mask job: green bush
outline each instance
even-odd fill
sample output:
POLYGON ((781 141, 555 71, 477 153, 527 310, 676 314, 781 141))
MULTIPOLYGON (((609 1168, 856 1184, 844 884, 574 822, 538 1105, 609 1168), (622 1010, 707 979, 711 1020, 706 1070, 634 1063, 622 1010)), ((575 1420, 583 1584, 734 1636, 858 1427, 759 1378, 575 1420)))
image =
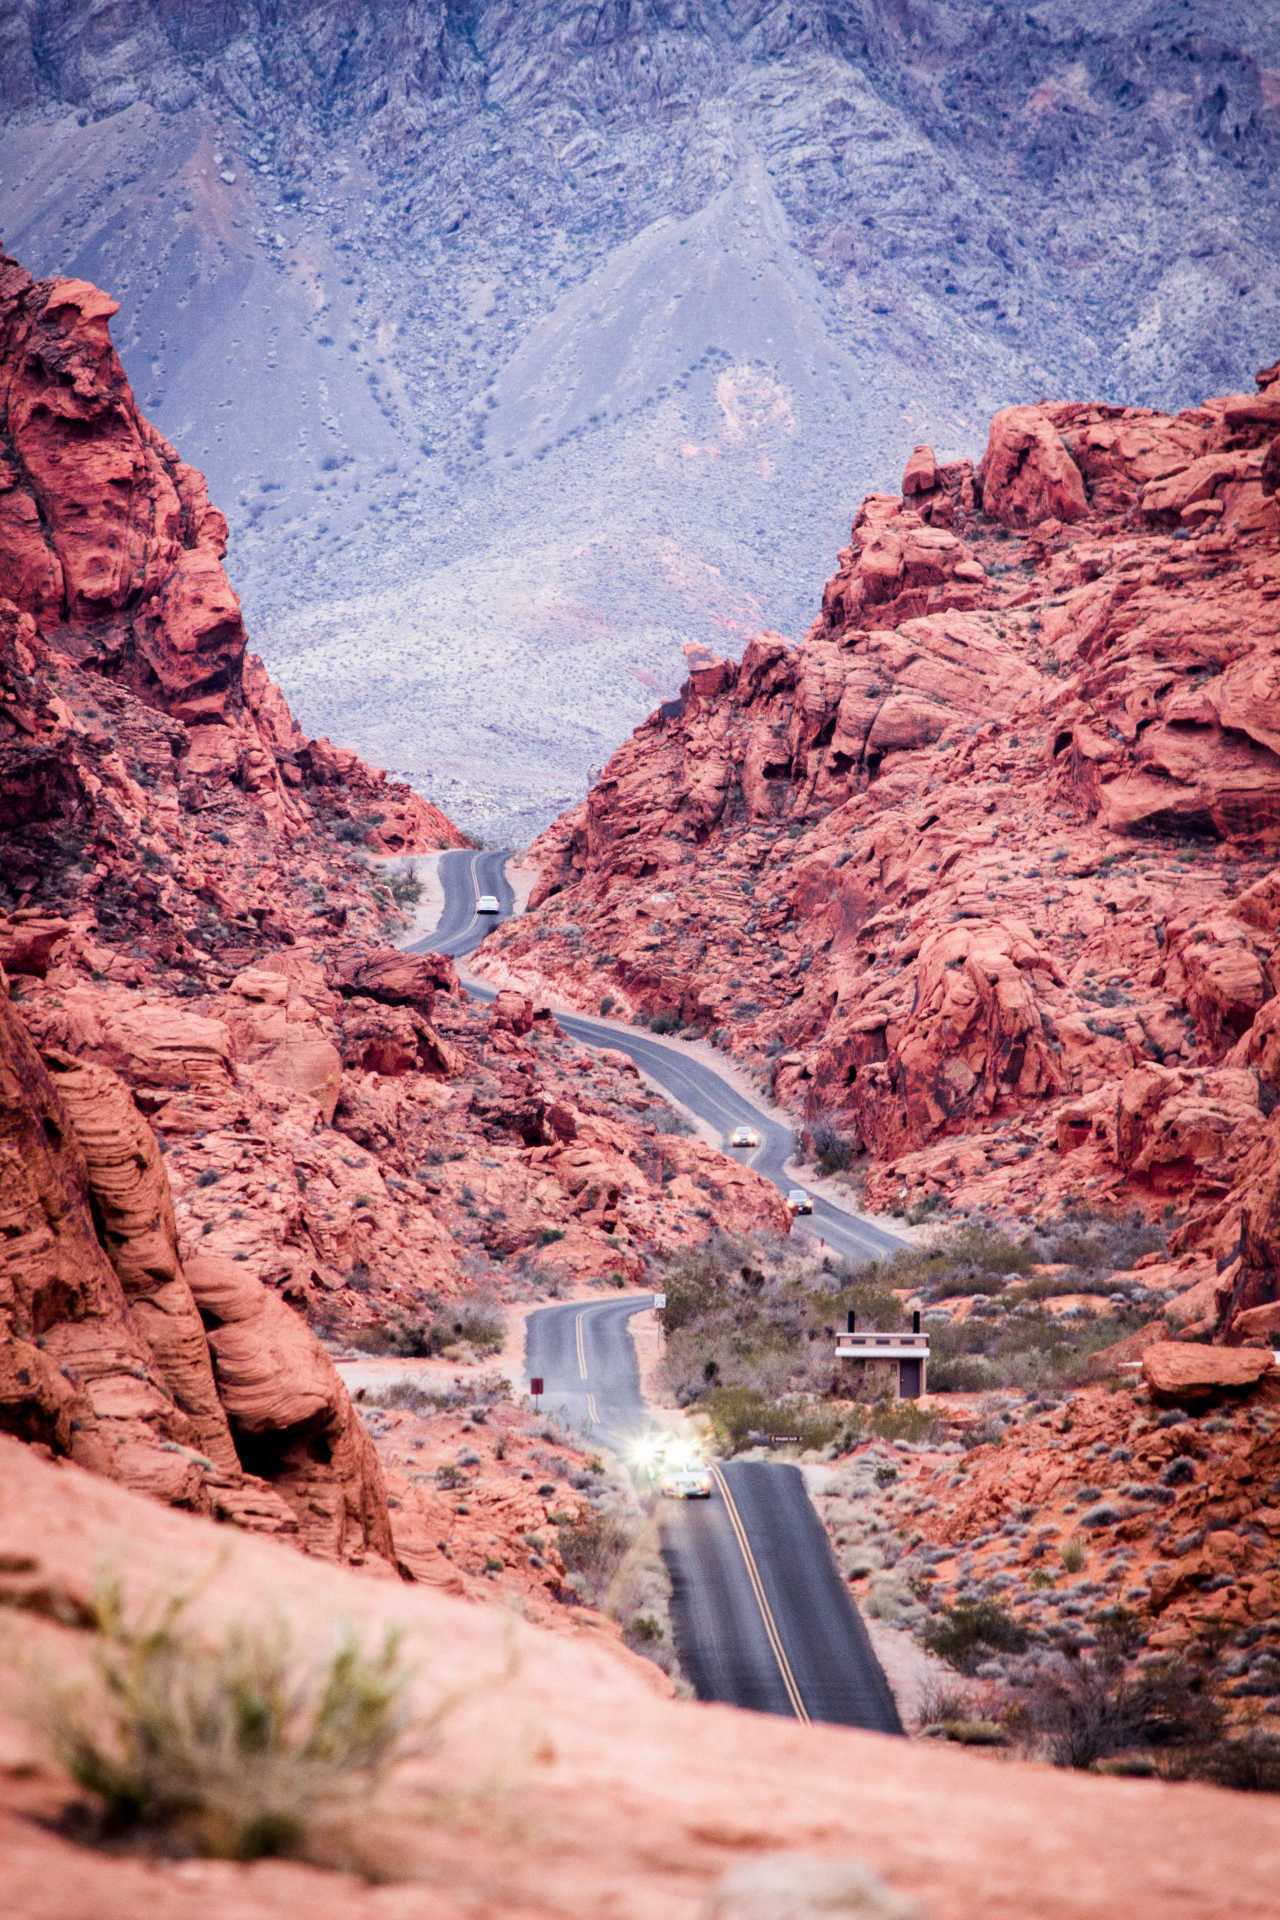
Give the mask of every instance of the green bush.
POLYGON ((172 1601, 150 1619, 128 1620, 116 1587, 98 1597, 94 1683, 87 1693, 61 1695, 51 1705, 51 1730, 57 1752, 74 1780, 95 1799, 110 1833, 151 1828, 182 1850, 241 1861, 272 1855, 329 1858, 325 1832, 340 1815, 363 1816, 371 1794, 401 1751, 405 1729, 403 1700, 407 1678, 394 1634, 369 1654, 348 1634, 326 1660, 307 1666, 294 1654, 286 1628, 234 1627, 219 1640, 205 1641, 185 1624, 185 1598, 172 1601))
POLYGON ((713 1387, 703 1402, 724 1453, 735 1454, 753 1443, 753 1435, 788 1438, 803 1449, 821 1449, 833 1443, 840 1429, 840 1422, 832 1415, 798 1399, 770 1397, 750 1387, 713 1387))
POLYGON ((829 1176, 846 1169, 854 1156, 854 1148, 829 1119, 824 1118, 813 1122, 810 1131, 811 1149, 814 1161, 820 1173, 829 1176))
POLYGON ((409 866, 403 866, 393 871, 390 881, 391 892, 396 904, 402 908, 416 906, 421 900, 423 892, 422 883, 415 870, 409 866))
POLYGON ((986 1659, 996 1653, 1021 1653, 1030 1645, 1031 1635, 1026 1627, 998 1603, 985 1601, 961 1602, 948 1607, 928 1622, 922 1632, 922 1639, 929 1650, 963 1673, 972 1673, 986 1659))

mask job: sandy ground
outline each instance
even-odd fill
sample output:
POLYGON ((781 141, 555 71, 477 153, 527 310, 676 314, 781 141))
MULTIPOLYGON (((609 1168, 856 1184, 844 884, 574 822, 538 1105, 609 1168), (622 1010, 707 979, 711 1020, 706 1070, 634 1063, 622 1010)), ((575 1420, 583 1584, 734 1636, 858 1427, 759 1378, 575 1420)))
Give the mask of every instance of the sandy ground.
POLYGON ((444 908, 444 892, 439 873, 440 850, 425 854, 370 856, 370 865, 388 870, 409 869, 416 875, 422 888, 421 897, 410 913, 408 924, 396 937, 396 945, 404 947, 430 934, 438 923, 444 908))
POLYGON ((514 915, 522 915, 526 910, 531 892, 540 877, 539 868, 530 864, 522 864, 512 860, 507 863, 507 877, 514 894, 514 915))

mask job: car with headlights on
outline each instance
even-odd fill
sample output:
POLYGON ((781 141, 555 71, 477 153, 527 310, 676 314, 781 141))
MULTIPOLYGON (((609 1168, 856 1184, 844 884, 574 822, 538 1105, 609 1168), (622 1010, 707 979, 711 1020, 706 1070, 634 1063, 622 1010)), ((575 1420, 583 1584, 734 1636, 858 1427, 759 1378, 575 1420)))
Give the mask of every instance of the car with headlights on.
POLYGON ((793 1214, 813 1214, 813 1202, 811 1197, 805 1190, 798 1188, 793 1188, 786 1194, 786 1204, 793 1214))
POLYGON ((759 1133, 747 1125, 741 1125, 734 1128, 728 1138, 728 1145, 733 1148, 757 1148, 761 1143, 759 1133))
POLYGON ((661 1475, 658 1484, 659 1493, 665 1498, 678 1499, 709 1499, 713 1491, 712 1477, 708 1469, 688 1467, 669 1470, 661 1475))

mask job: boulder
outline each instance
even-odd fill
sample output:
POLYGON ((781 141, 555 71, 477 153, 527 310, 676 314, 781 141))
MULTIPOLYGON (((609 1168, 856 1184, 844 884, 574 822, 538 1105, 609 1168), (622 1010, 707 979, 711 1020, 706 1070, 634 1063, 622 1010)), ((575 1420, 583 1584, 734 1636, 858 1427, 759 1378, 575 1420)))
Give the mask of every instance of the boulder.
POLYGON ((938 484, 938 470, 933 448, 927 444, 920 444, 915 447, 906 464, 902 484, 903 497, 908 497, 932 492, 938 484))
POLYGON ((1160 1341, 1146 1348, 1141 1356, 1141 1373, 1154 1398, 1163 1404, 1175 1405, 1205 1403, 1226 1394, 1249 1391, 1275 1369, 1272 1352, 1241 1348, 1225 1348, 1197 1343, 1160 1341))
POLYGON ((1066 523, 1080 520, 1088 510, 1087 494, 1081 472, 1047 413, 1039 407, 1023 405, 1004 408, 992 419, 986 452, 978 470, 984 510, 1010 527, 1031 528, 1050 518, 1066 523))

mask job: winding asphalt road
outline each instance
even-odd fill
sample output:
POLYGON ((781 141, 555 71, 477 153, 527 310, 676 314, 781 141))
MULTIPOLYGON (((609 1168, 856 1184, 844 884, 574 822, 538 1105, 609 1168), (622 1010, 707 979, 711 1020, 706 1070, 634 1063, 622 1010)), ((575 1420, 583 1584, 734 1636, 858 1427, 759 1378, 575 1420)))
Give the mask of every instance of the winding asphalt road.
MULTIPOLYGON (((760 1148, 732 1152, 786 1192, 804 1183, 787 1170, 796 1147, 792 1129, 768 1115, 717 1072, 677 1043, 668 1043, 630 1027, 577 1014, 557 1013, 560 1028, 581 1044, 623 1052, 660 1089, 713 1127, 724 1139, 738 1125, 750 1126, 760 1136, 760 1148)), ((416 949, 439 951, 460 959, 477 949, 496 923, 511 913, 515 901, 506 876, 506 853, 465 851, 443 853, 438 866, 445 896, 444 910, 435 933, 416 943, 416 949), (488 891, 502 902, 502 916, 475 914, 475 899, 488 891)), ((886 1258, 907 1243, 870 1220, 810 1192, 813 1213, 803 1217, 803 1225, 836 1252, 857 1261, 886 1258)), ((474 979, 463 982, 475 998, 493 999, 495 990, 474 979)))
POLYGON ((434 951, 458 958, 475 950, 499 920, 510 916, 515 899, 506 874, 506 855, 505 851, 449 851, 440 857, 439 870, 445 902, 434 932, 409 946, 409 951, 434 951), (501 915, 478 914, 474 903, 483 894, 492 894, 501 901, 501 915))
MULTIPOLYGON (((766 1462, 730 1462, 713 1465, 716 1491, 708 1501, 663 1502, 660 1533, 672 1585, 677 1651, 698 1698, 775 1714, 893 1733, 902 1732, 894 1701, 797 1467, 766 1462)), ((530 1315, 526 1325, 526 1375, 545 1381, 543 1404, 568 1425, 625 1455, 628 1442, 653 1430, 640 1387, 628 1320, 651 1305, 652 1295, 547 1307, 530 1315)))
MULTIPOLYGON (((714 1465, 715 1494, 706 1502, 663 1503, 662 1541, 671 1578, 678 1653, 699 1698, 786 1716, 901 1733, 894 1700, 796 1467, 765 1462, 727 1462, 714 1465)), ((545 1381, 544 1405, 593 1440, 625 1454, 628 1442, 651 1429, 628 1322, 652 1303, 649 1295, 546 1307, 527 1319, 526 1372, 545 1381)), ((744 1158, 784 1190, 799 1183, 786 1170, 795 1146, 791 1130, 758 1109, 718 1074, 682 1049, 618 1025, 560 1013, 558 1023, 579 1042, 626 1052, 652 1081, 723 1134, 741 1123, 756 1128, 763 1144, 744 1158)), ((445 907, 435 933, 415 945, 463 958, 478 947, 498 917, 475 913, 476 896, 493 892, 507 916, 515 905, 501 852, 450 852, 440 858, 445 907)), ((813 1228, 835 1250, 863 1259, 890 1253, 902 1243, 872 1223, 814 1196, 813 1228)), ((465 985, 477 998, 492 999, 493 989, 470 979, 465 985)))

